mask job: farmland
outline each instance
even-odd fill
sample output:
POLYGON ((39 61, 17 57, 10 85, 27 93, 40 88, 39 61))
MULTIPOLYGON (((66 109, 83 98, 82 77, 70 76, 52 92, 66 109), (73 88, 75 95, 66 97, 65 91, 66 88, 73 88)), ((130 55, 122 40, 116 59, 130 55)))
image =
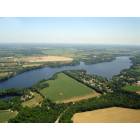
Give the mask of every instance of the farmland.
POLYGON ((121 122, 126 123, 140 123, 140 110, 124 108, 116 107, 112 107, 110 108, 100 109, 92 111, 82 112, 84 113, 78 113, 74 114, 73 119, 74 122, 77 123, 100 123, 98 122, 103 123, 123 123, 121 122))
MULTIPOLYGON (((0 20, 0 122, 11 123, 58 123, 97 122, 123 123, 132 122, 140 122, 140 18, 136 17, 106 17, 108 18, 100 17, 49 17, 1 17, 0 20)), ((77 10, 73 4, 72 10, 75 9, 78 11, 83 2, 80 2, 77 10)), ((58 3, 54 3, 53 12, 58 7, 58 3)), ((6 3, 9 7, 3 9, 8 11, 11 6, 11 3, 6 3)), ((68 8, 64 7, 64 14, 71 4, 67 2, 68 8)), ((21 3, 19 8, 17 5, 18 14, 20 8, 25 3, 21 3)), ((96 5, 92 4, 90 9, 95 9, 96 5)), ((23 131, 21 136, 28 135, 23 131)), ((48 9, 44 3, 44 7, 42 10, 48 9)), ((37 4, 36 10, 37 14, 39 10, 37 4)), ((48 133, 45 128, 46 135, 48 139, 48 133)), ((33 8, 36 3, 35 1, 31 7, 33 8)), ((82 11, 85 12, 85 8, 85 4, 82 11)), ((95 132, 92 130, 94 139, 95 132)), ((25 12, 30 8, 26 7, 25 12)), ((99 136, 103 134, 99 131, 99 136)), ((13 129, 16 135, 17 131, 13 129)), ((52 133, 57 136, 56 132, 52 133)), ((125 3, 126 7, 129 3, 125 3)), ((59 8, 58 12, 63 8, 59 8)), ((108 129, 108 133, 110 136, 110 132, 108 129)), ((37 130, 35 134, 39 134, 37 130)), ((98 10, 101 11, 102 7, 98 10)), ((34 13, 31 8, 29 9, 34 13)), ((50 9, 48 13, 51 13, 50 9)), ((10 136, 8 132, 6 134, 10 136)), ((40 138, 43 133, 39 136, 40 138)), ((96 14, 97 12, 92 12, 96 14)))
POLYGON ((56 76, 58 77, 54 80, 50 80, 46 82, 49 84, 49 85, 50 86, 45 88, 40 91, 45 97, 51 99, 52 101, 59 102, 59 101, 64 102, 65 100, 69 100, 73 98, 73 99, 77 98, 77 101, 79 96, 79 99, 83 96, 91 95, 96 96, 94 95, 99 95, 99 94, 90 88, 83 84, 71 78, 63 73, 60 73, 56 76))
MULTIPOLYGON (((42 67, 49 67, 47 68, 53 71, 55 67, 62 69, 61 73, 55 72, 53 76, 47 78, 51 78, 49 80, 44 76, 39 79, 35 85, 21 89, 1 89, 1 97, 0 101, 1 107, 0 117, 2 122, 55 122, 58 120, 57 122, 78 122, 72 119, 73 115, 75 114, 89 113, 89 117, 91 113, 96 111, 97 118, 101 119, 95 121, 99 122, 140 122, 136 119, 140 116, 136 113, 140 107, 140 96, 136 94, 130 94, 127 90, 132 91, 139 92, 138 83, 140 75, 139 71, 140 67, 138 59, 139 55, 135 58, 134 55, 135 51, 130 51, 129 49, 119 50, 118 48, 114 49, 99 49, 79 47, 71 48, 57 48, 37 47, 33 49, 31 47, 19 48, 21 47, 12 48, 12 47, 8 49, 4 48, 0 48, 1 52, 0 53, 0 74, 1 80, 5 78, 9 78, 18 74, 26 71, 42 67), (110 61, 117 56, 124 55, 128 55, 132 53, 133 57, 132 60, 133 66, 128 69, 124 70, 118 75, 114 76, 113 79, 109 80, 104 77, 97 75, 89 73, 83 69, 89 64, 110 61), (82 69, 69 70, 63 71, 62 66, 73 65, 73 61, 75 61, 74 66, 80 64, 85 67, 82 69), (111 120, 113 114, 117 115, 120 114, 127 114, 128 118, 124 115, 120 115, 120 118, 114 118, 114 120, 111 120), (97 112, 103 109, 107 110, 102 112, 107 112, 109 120, 106 120, 106 115, 97 112), (3 99, 3 96, 8 96, 11 94, 14 98, 3 99), (15 93, 21 96, 14 97, 15 93), (109 114, 107 109, 107 108, 110 107, 109 114), (125 91, 121 89, 124 87, 125 91), (130 110, 125 108, 131 108, 130 110), (92 112, 86 112, 91 110, 92 112), (81 63, 84 62, 84 65, 81 63), (135 116, 131 115, 135 114, 135 116), (98 116, 105 116, 101 117, 98 116)), ((25 83, 35 78, 36 74, 35 75, 27 76, 27 80, 25 79, 25 83)), ((85 117, 92 120, 86 120, 89 122, 94 122, 91 114, 91 118, 85 117)), ((25 76, 23 73, 23 77, 18 81, 22 83, 25 76)), ((50 71, 44 71, 45 75, 48 76, 50 71)), ((106 69, 103 67, 99 69, 106 69)), ((83 120, 78 119, 82 122, 83 120)), ((40 73, 42 72, 38 70, 40 73)), ((2 88, 4 87, 2 84, 2 88)))
POLYGON ((140 86, 136 85, 127 85, 123 87, 124 90, 130 92, 135 92, 140 91, 140 86))
POLYGON ((7 122, 8 122, 9 119, 14 118, 17 114, 17 112, 15 111, 13 112, 9 110, 0 110, 0 123, 7 122))
POLYGON ((46 66, 50 64, 57 63, 55 62, 60 63, 61 61, 61 64, 68 64, 72 62, 73 60, 72 58, 59 56, 25 56, 27 57, 23 56, 17 57, 19 56, 13 56, 15 57, 11 56, 13 57, 0 57, 0 80, 4 80, 23 72, 29 70, 42 67, 46 66))
POLYGON ((128 55, 136 52, 132 49, 128 50, 129 49, 98 49, 88 45, 88 49, 83 46, 79 47, 81 46, 76 45, 72 47, 66 47, 62 45, 58 47, 50 45, 44 44, 45 45, 37 44, 11 44, 10 46, 6 44, 2 44, 1 46, 0 44, 0 80, 5 80, 18 74, 26 71, 38 68, 52 65, 56 66, 66 64, 71 64, 75 62, 83 61, 87 64, 93 64, 101 62, 107 62, 113 60, 117 56, 121 55, 123 52, 123 55, 128 55), (56 64, 57 61, 57 65, 56 64))
POLYGON ((62 61, 66 62, 64 61, 70 61, 70 63, 73 59, 68 57, 56 56, 33 56, 31 57, 21 58, 22 61, 29 62, 55 62, 59 61, 57 62, 61 61, 64 62, 62 61))

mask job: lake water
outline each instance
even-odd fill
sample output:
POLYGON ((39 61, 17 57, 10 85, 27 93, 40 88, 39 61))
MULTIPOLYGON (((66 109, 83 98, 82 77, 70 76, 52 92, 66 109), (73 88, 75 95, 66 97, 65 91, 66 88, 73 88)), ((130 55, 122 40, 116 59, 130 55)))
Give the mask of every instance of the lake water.
POLYGON ((5 100, 11 99, 15 97, 19 97, 21 95, 7 95, 3 96, 0 96, 0 99, 5 100))
POLYGON ((47 79, 51 77, 56 73, 59 72, 66 70, 77 70, 82 69, 86 70, 88 74, 94 74, 105 77, 111 80, 112 76, 119 74, 121 70, 129 68, 132 64, 131 61, 128 56, 122 56, 120 57, 116 57, 116 59, 110 62, 104 62, 96 64, 87 65, 83 62, 80 62, 80 64, 75 66, 64 66, 55 68, 47 67, 42 68, 25 72, 9 79, 5 81, 1 82, 0 83, 0 88, 4 88, 29 87, 41 80, 43 79, 47 79))

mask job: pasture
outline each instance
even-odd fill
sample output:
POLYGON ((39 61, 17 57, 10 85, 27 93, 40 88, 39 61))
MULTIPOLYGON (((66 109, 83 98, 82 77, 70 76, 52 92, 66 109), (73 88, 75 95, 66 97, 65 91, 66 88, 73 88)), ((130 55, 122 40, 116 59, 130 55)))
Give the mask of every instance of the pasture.
POLYGON ((49 80, 46 82, 50 85, 49 86, 45 88, 40 91, 45 97, 53 101, 58 102, 65 102, 65 100, 69 101, 71 102, 72 100, 77 101, 78 101, 78 100, 78 96, 80 101, 80 98, 85 96, 90 95, 96 96, 99 95, 97 92, 83 84, 66 75, 63 73, 59 73, 58 75, 57 73, 57 78, 54 80, 49 80), (77 97, 77 100, 74 99, 76 99, 77 97))
POLYGON ((14 118, 17 114, 17 112, 15 111, 13 112, 9 110, 0 110, 0 123, 8 122, 9 119, 14 118))
POLYGON ((136 85, 127 85, 123 87, 123 90, 130 92, 135 92, 140 91, 140 86, 136 85))

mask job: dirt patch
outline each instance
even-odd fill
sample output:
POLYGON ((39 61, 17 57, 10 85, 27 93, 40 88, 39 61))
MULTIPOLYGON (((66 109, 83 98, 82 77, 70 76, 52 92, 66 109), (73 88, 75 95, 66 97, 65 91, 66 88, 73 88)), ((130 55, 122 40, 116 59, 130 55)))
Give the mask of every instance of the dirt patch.
POLYGON ((94 92, 90 94, 85 96, 74 97, 70 99, 65 100, 60 102, 61 101, 55 103, 64 103, 75 102, 87 99, 95 97, 98 97, 102 94, 94 92))
POLYGON ((66 62, 64 61, 70 61, 70 63, 73 59, 68 57, 56 56, 34 56, 30 57, 22 58, 22 61, 29 62, 59 62, 57 61, 64 62, 62 61, 66 62))
POLYGON ((139 95, 140 95, 140 91, 135 92, 139 95))
POLYGON ((0 77, 4 77, 8 75, 10 73, 6 72, 0 72, 0 77))
POLYGON ((82 112, 84 113, 78 113, 74 114, 73 119, 72 117, 73 122, 78 123, 140 123, 140 108, 139 110, 133 109, 124 108, 116 107, 110 107, 112 108, 100 109, 92 111, 82 112))
POLYGON ((31 67, 37 67, 41 65, 39 64, 31 64, 33 63, 29 64, 31 63, 23 65, 24 68, 31 67))

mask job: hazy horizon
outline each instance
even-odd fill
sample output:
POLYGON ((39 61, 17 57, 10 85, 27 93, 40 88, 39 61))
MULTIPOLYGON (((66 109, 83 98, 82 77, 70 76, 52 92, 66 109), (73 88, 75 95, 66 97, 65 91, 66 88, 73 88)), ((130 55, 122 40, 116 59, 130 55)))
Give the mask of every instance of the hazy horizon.
POLYGON ((115 48, 113 49, 117 48, 115 49, 127 48, 140 49, 140 45, 129 45, 113 44, 67 44, 61 43, 63 44, 59 43, 56 44, 52 43, 53 44, 49 43, 0 43, 0 48, 24 48, 22 47, 27 48, 87 48, 102 49, 108 49, 113 48, 111 49, 115 48))
POLYGON ((0 18, 0 44, 14 43, 17 44, 65 44, 96 45, 126 45, 130 46, 133 45, 139 46, 140 44, 140 18, 136 17, 137 18, 131 17, 120 17, 122 18, 116 17, 82 17, 84 18, 78 17, 72 18, 60 17, 54 18, 56 17, 46 17, 40 18, 42 17, 35 18, 31 17, 23 18, 24 17, 18 18, 9 18, 5 17, 7 18, 0 18))

